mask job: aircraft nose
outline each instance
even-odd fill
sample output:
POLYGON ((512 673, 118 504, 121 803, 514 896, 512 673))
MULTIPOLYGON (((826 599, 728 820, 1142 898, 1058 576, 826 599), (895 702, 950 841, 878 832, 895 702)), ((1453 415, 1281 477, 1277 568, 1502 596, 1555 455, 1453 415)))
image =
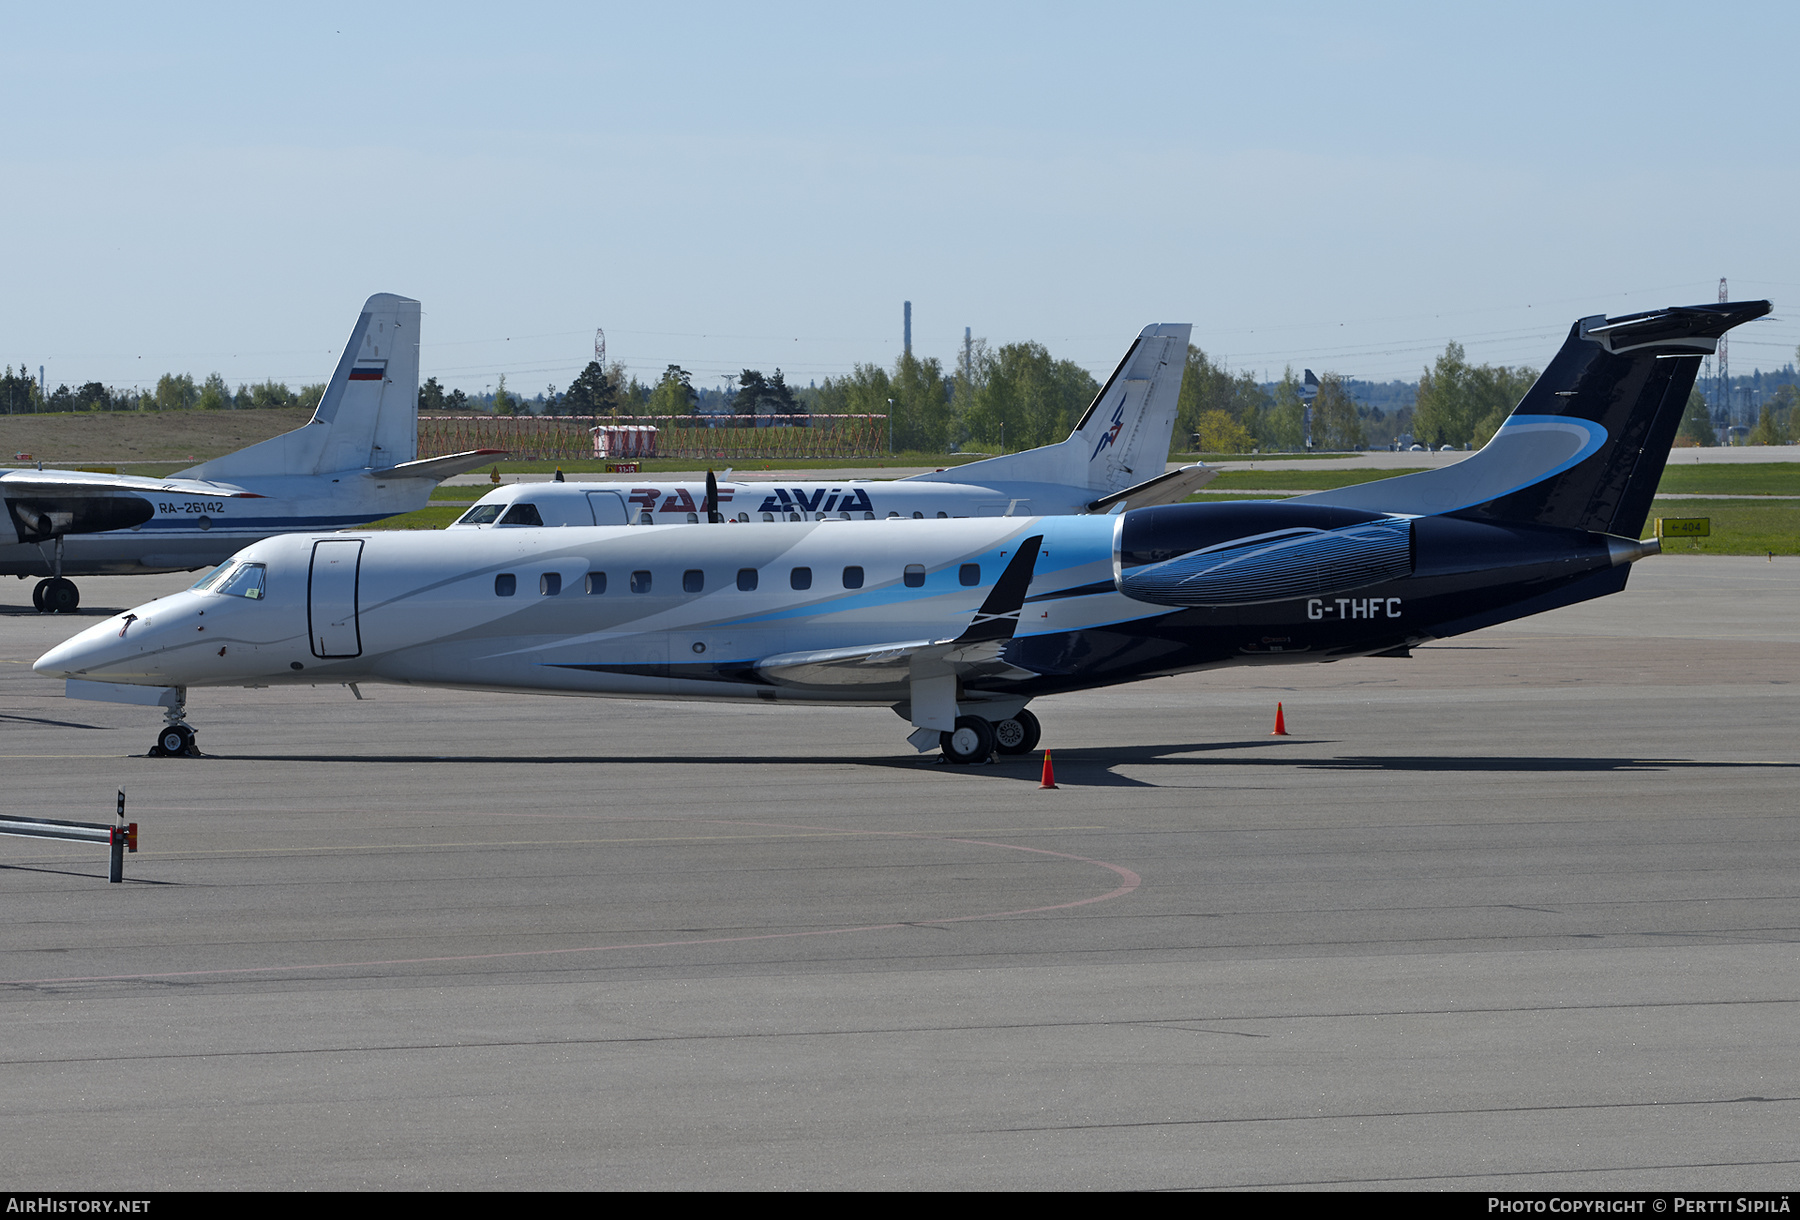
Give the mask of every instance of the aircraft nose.
POLYGON ((50 649, 33 663, 34 672, 51 678, 72 677, 82 666, 82 662, 89 650, 83 639, 85 633, 50 649))
POLYGON ((32 664, 34 672, 53 678, 81 677, 96 666, 117 658, 120 651, 120 619, 116 618, 89 628, 47 651, 32 664))

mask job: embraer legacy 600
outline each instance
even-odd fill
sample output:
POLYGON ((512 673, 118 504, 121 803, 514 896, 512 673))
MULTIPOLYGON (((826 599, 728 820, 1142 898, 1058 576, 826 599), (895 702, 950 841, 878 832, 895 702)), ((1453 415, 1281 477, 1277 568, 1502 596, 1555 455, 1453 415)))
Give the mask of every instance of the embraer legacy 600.
POLYGON ((194 587, 88 629, 37 660, 38 673, 130 691, 167 708, 158 751, 192 752, 182 704, 188 687, 377 682, 575 695, 889 705, 916 728, 909 740, 959 763, 1034 747, 1039 729, 1026 705, 1037 696, 1220 666, 1321 661, 1381 654, 1622 590, 1631 564, 1660 550, 1640 535, 1700 362, 1727 330, 1770 311, 1766 301, 1585 318, 1491 442, 1458 465, 1280 501, 1164 505, 1102 516, 729 524, 289 536, 252 545, 194 587))
POLYGON ((651 476, 630 484, 540 482, 511 485, 489 492, 452 525, 452 529, 682 523, 708 521, 764 522, 831 519, 857 520, 1098 513, 1179 501, 1211 480, 1218 472, 1199 463, 1165 471, 1191 328, 1187 323, 1146 326, 1067 439, 1052 445, 895 480, 858 480, 780 485, 712 478, 701 484, 651 476))
POLYGON ((389 293, 369 297, 308 425, 161 479, 66 470, 0 471, 0 575, 40 576, 32 598, 39 611, 71 613, 79 606, 79 591, 68 575, 126 575, 212 567, 253 541, 298 530, 360 525, 423 507, 439 480, 482 464, 502 451, 488 449, 416 461, 420 304, 389 293))

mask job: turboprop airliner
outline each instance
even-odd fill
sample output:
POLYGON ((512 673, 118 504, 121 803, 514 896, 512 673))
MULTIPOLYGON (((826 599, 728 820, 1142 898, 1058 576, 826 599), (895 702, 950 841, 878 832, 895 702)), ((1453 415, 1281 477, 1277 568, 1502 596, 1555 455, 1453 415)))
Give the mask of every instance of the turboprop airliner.
POLYGON ((38 673, 67 680, 67 694, 161 704, 166 719, 154 752, 195 753, 184 700, 201 687, 376 683, 574 695, 889 706, 912 725, 911 744, 960 764, 1034 748, 1040 728, 1027 705, 1040 696, 1224 666, 1291 664, 1384 654, 1622 590, 1632 564, 1660 551, 1640 535, 1701 359, 1730 328, 1768 313, 1767 301, 1583 318, 1489 444, 1456 465, 1281 501, 1169 504, 1105 515, 686 524, 628 527, 294 535, 255 543, 192 587, 87 629, 37 660, 38 673))
POLYGON ((1056 444, 897 480, 770 483, 710 479, 705 483, 647 477, 629 484, 541 482, 511 485, 488 492, 451 529, 720 522, 923 519, 1099 513, 1179 501, 1217 476, 1201 463, 1165 470, 1177 408, 1191 326, 1167 323, 1144 328, 1068 438, 1056 444))
POLYGON ((79 591, 69 575, 112 575, 191 570, 215 565, 252 541, 288 532, 359 525, 423 507, 438 480, 491 461, 497 450, 476 451, 420 461, 416 459, 420 302, 382 293, 366 302, 311 421, 298 429, 159 479, 64 470, 15 470, 1 473, 0 575, 41 576, 32 598, 39 611, 69 613, 79 606, 79 591))

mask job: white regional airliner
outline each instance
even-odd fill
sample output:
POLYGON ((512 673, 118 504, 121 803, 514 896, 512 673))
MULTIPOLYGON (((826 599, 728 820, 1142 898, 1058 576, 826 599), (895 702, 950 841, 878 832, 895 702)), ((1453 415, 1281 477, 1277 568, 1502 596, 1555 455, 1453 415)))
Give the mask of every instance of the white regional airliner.
POLYGON ((299 530, 359 525, 423 507, 439 480, 483 464, 501 451, 487 450, 416 461, 420 304, 394 294, 378 294, 367 299, 311 421, 298 429, 159 479, 64 470, 17 470, 0 473, 0 500, 6 509, 0 527, 0 575, 41 576, 32 599, 40 611, 69 613, 77 609, 80 594, 68 575, 123 575, 210 568, 256 539, 299 530))
POLYGON ((630 484, 536 483, 510 485, 490 492, 449 528, 653 524, 732 520, 744 523, 783 520, 992 517, 1097 513, 1179 501, 1214 478, 1217 472, 1199 463, 1165 472, 1191 328, 1187 323, 1146 326, 1068 438, 1056 444, 902 479, 775 484, 730 480, 702 483, 647 476, 630 484))
POLYGON ((1615 592, 1658 542, 1639 539, 1701 360, 1729 328, 1769 313, 1769 303, 1743 301, 1583 319, 1492 441, 1458 465, 1284 500, 1161 505, 1102 516, 742 523, 284 536, 252 545, 194 587, 87 629, 37 660, 37 672, 66 679, 69 695, 120 698, 166 707, 156 753, 195 752, 182 710, 189 687, 374 682, 574 695, 888 705, 915 727, 909 741, 959 762, 1032 749, 1039 730, 1026 706, 1034 697, 1213 667, 1405 654, 1409 646, 1615 592))

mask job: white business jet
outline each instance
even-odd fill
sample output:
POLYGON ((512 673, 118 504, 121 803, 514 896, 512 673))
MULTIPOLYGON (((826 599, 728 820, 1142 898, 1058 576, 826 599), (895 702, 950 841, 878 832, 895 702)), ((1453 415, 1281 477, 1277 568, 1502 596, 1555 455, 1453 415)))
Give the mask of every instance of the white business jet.
POLYGON ((1039 729, 1026 704, 1041 696, 1208 668, 1405 655, 1411 646, 1620 591, 1634 562, 1659 553, 1656 539, 1639 539, 1700 364, 1727 330, 1770 312, 1768 301, 1699 305, 1577 321, 1561 349, 1489 444, 1457 465, 1284 500, 1173 504, 1102 515, 749 523, 288 535, 251 545, 192 588, 88 628, 38 659, 37 672, 67 680, 67 694, 163 706, 166 722, 153 753, 193 754, 195 735, 182 716, 189 687, 375 683, 571 695, 889 706, 914 726, 909 741, 961 763, 1032 749, 1039 729))
POLYGON ((684 481, 648 476, 628 484, 546 483, 515 484, 491 491, 449 528, 453 529, 683 523, 710 521, 750 522, 1011 517, 1100 513, 1179 501, 1215 478, 1217 471, 1200 464, 1165 470, 1191 329, 1186 323, 1146 326, 1068 438, 1056 444, 897 480, 841 480, 780 485, 732 480, 684 481))
POLYGON ((190 570, 215 565, 255 540, 289 532, 357 526, 424 507, 439 480, 484 464, 502 451, 488 449, 416 461, 420 304, 400 296, 378 293, 366 302, 311 421, 298 429, 159 479, 64 470, 17 470, 0 473, 0 575, 41 577, 32 599, 40 611, 69 613, 79 606, 79 591, 69 575, 115 575, 190 570))

